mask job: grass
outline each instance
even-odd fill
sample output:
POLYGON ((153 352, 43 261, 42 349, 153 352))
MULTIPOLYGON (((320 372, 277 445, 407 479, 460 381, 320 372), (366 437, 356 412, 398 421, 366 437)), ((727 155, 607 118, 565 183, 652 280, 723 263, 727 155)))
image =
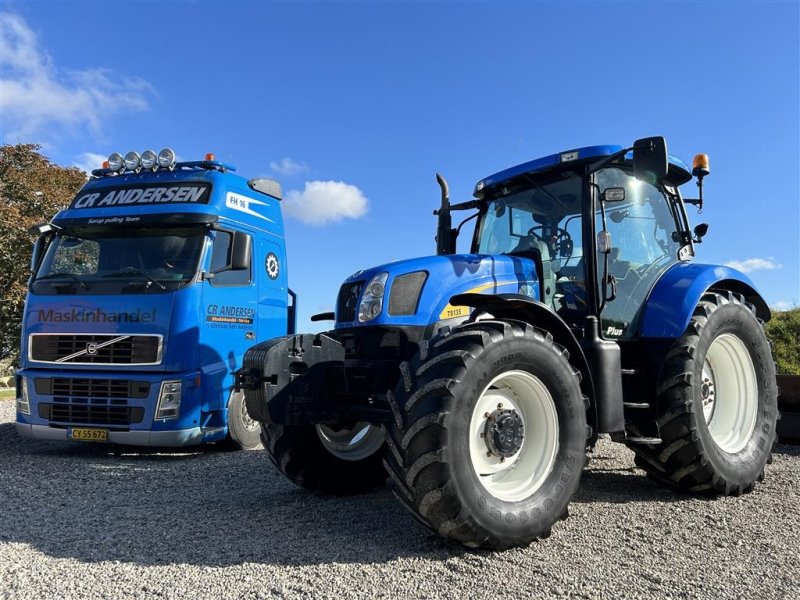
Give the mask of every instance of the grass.
POLYGON ((10 400, 15 398, 15 390, 13 387, 8 389, 0 389, 0 401, 5 400, 10 400))

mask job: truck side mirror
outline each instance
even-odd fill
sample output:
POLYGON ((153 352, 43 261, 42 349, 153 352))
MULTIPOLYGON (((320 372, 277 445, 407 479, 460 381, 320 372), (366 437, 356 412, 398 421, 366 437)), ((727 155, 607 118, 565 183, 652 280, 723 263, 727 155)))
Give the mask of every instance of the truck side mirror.
POLYGON ((30 269, 31 273, 35 273, 40 263, 47 245, 47 235, 40 235, 34 243, 31 256, 30 269))
POLYGON ((666 142, 663 137, 658 136, 640 139, 634 142, 633 151, 633 160, 634 174, 637 179, 645 181, 655 185, 666 176, 668 169, 668 163, 666 142))
POLYGON ((234 231, 232 237, 228 263, 230 270, 246 270, 250 268, 252 252, 252 238, 248 235, 240 231, 234 231))

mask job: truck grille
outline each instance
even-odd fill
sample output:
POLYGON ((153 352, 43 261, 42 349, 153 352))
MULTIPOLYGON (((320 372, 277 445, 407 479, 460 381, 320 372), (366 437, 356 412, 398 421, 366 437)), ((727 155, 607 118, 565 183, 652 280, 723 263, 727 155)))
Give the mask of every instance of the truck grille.
POLYGON ((162 336, 158 335, 94 334, 31 334, 29 341, 29 356, 32 361, 65 364, 122 364, 131 365, 158 364, 161 359, 162 336))
POLYGON ((336 312, 337 320, 341 322, 351 322, 356 320, 356 314, 358 307, 358 302, 361 290, 365 282, 362 281, 342 285, 337 300, 337 308, 336 312))
POLYGON ((145 408, 129 406, 129 398, 147 398, 150 390, 150 382, 117 379, 74 378, 34 378, 34 386, 37 394, 44 396, 52 396, 52 403, 39 403, 39 415, 53 423, 123 426, 142 422, 145 408))
MULTIPOLYGON (((44 403, 39 404, 39 416, 53 423, 63 424, 125 426, 142 422, 144 415, 144 407, 131 407, 123 405, 110 404, 103 400, 83 401, 74 400, 70 402, 58 402, 50 404, 44 403)), ((126 403, 126 400, 116 402, 126 403)))
POLYGON ((37 394, 65 398, 75 397, 84 398, 145 398, 149 395, 150 384, 145 381, 132 381, 120 379, 68 378, 35 378, 34 383, 37 394))

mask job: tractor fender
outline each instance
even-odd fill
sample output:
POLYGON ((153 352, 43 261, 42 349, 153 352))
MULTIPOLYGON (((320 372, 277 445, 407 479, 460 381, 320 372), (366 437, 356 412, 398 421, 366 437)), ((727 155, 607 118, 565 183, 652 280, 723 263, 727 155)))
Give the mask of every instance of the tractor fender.
POLYGON ((748 302, 754 305, 758 317, 766 322, 772 317, 769 308, 748 277, 736 269, 724 266, 682 262, 674 265, 665 271, 653 287, 644 308, 642 320, 641 338, 678 338, 683 334, 700 299, 709 291, 730 291, 742 294, 748 302))
MULTIPOLYGON (((551 334, 555 342, 564 347, 569 353, 569 362, 581 373, 581 387, 584 394, 594 403, 596 396, 591 372, 587 358, 581 346, 572 331, 562 318, 548 306, 527 296, 515 294, 486 294, 467 293, 454 296, 449 301, 454 306, 467 306, 476 309, 472 316, 473 318, 483 311, 498 319, 512 319, 526 322, 551 334)), ((596 421, 596 413, 593 409, 590 416, 592 420, 596 421)), ((596 422, 589 422, 596 432, 596 422)))

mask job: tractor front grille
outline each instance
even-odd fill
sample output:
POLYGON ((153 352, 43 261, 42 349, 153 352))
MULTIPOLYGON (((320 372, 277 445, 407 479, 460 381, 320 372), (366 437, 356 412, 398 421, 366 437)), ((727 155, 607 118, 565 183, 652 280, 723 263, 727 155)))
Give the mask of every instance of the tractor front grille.
POLYGON ((352 322, 356 320, 359 297, 365 281, 356 282, 344 284, 341 288, 338 296, 336 313, 337 321, 342 322, 352 322))

